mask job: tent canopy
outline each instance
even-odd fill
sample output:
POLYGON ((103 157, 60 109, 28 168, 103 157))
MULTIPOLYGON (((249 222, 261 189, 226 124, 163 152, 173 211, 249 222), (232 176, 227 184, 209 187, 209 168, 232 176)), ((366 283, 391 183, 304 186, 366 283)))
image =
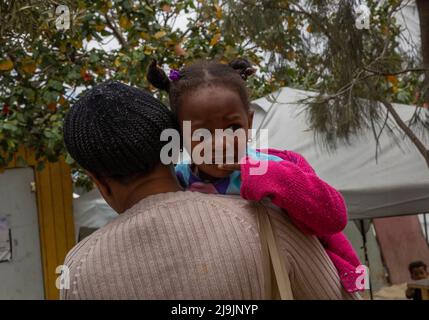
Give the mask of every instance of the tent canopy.
MULTIPOLYGON (((272 95, 274 99, 265 97, 254 101, 263 108, 257 108, 255 117, 258 123, 254 123, 255 129, 268 128, 268 146, 274 148, 292 150, 302 154, 313 167, 318 175, 341 192, 345 198, 348 206, 350 219, 356 219, 424 213, 429 211, 429 170, 424 159, 413 144, 401 132, 397 132, 394 139, 386 127, 380 136, 376 162, 376 143, 372 129, 365 130, 360 136, 352 138, 349 145, 339 145, 335 151, 329 152, 321 147, 312 131, 308 130, 309 126, 306 118, 305 105, 299 101, 315 94, 314 93, 285 87, 272 95)), ((404 121, 409 120, 417 109, 413 106, 394 104, 395 109, 404 121)), ((428 141, 426 133, 417 133, 427 146, 428 141)), ((389 119, 389 124, 394 127, 393 119, 389 119)))

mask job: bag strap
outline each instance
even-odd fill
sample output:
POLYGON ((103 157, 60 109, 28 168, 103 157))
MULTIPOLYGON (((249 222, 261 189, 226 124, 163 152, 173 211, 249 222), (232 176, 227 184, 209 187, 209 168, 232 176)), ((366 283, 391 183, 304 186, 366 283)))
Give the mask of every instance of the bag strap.
POLYGON ((266 211, 265 207, 258 205, 257 216, 259 225, 262 249, 263 267, 264 270, 265 288, 266 297, 274 297, 274 299, 289 300, 293 300, 293 296, 289 277, 286 271, 280 254, 277 246, 268 212, 266 211), (274 272, 274 277, 271 276, 274 272))

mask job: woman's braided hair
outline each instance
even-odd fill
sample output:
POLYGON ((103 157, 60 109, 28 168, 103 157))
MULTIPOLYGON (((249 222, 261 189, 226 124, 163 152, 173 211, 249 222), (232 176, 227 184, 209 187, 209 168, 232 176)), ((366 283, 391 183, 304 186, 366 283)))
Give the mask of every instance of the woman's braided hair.
POLYGON ((221 86, 232 89, 239 93, 241 99, 245 107, 249 108, 249 96, 245 81, 247 80, 248 76, 252 75, 255 70, 247 59, 235 59, 228 64, 224 64, 216 61, 208 61, 202 60, 185 67, 178 72, 178 79, 172 81, 161 68, 157 65, 157 61, 153 60, 149 67, 147 74, 147 78, 150 83, 157 88, 168 92, 171 108, 176 114, 180 106, 182 97, 186 94, 204 86, 221 86))
POLYGON ((94 87, 75 103, 65 118, 64 129, 64 139, 66 147, 71 156, 85 169, 92 173, 126 182, 129 178, 148 173, 160 162, 160 151, 167 142, 160 141, 160 135, 163 130, 171 128, 177 129, 177 123, 172 112, 158 100, 146 91, 114 81, 108 81, 94 87))

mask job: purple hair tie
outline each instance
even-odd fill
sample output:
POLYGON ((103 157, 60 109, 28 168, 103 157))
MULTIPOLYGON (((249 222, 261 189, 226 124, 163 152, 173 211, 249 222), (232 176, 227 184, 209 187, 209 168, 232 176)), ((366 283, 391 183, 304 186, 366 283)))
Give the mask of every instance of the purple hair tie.
POLYGON ((179 71, 174 69, 171 69, 170 71, 169 78, 171 81, 175 81, 179 80, 181 76, 179 71))

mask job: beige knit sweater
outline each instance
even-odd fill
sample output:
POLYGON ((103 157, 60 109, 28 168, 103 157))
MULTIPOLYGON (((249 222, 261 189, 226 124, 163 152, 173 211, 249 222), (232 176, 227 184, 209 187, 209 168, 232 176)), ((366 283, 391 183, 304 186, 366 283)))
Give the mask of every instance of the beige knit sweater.
MULTIPOLYGON (((192 192, 177 192, 153 195, 143 199, 112 222, 77 244, 67 255, 65 263, 70 269, 70 289, 61 291, 61 299, 264 299, 264 284, 260 242, 254 204, 236 197, 209 195, 192 192)), ((292 225, 281 211, 268 207, 279 248, 284 255, 285 267, 289 273, 294 299, 356 299, 357 295, 346 293, 341 287, 337 273, 318 240, 314 237, 305 236, 292 225)))

